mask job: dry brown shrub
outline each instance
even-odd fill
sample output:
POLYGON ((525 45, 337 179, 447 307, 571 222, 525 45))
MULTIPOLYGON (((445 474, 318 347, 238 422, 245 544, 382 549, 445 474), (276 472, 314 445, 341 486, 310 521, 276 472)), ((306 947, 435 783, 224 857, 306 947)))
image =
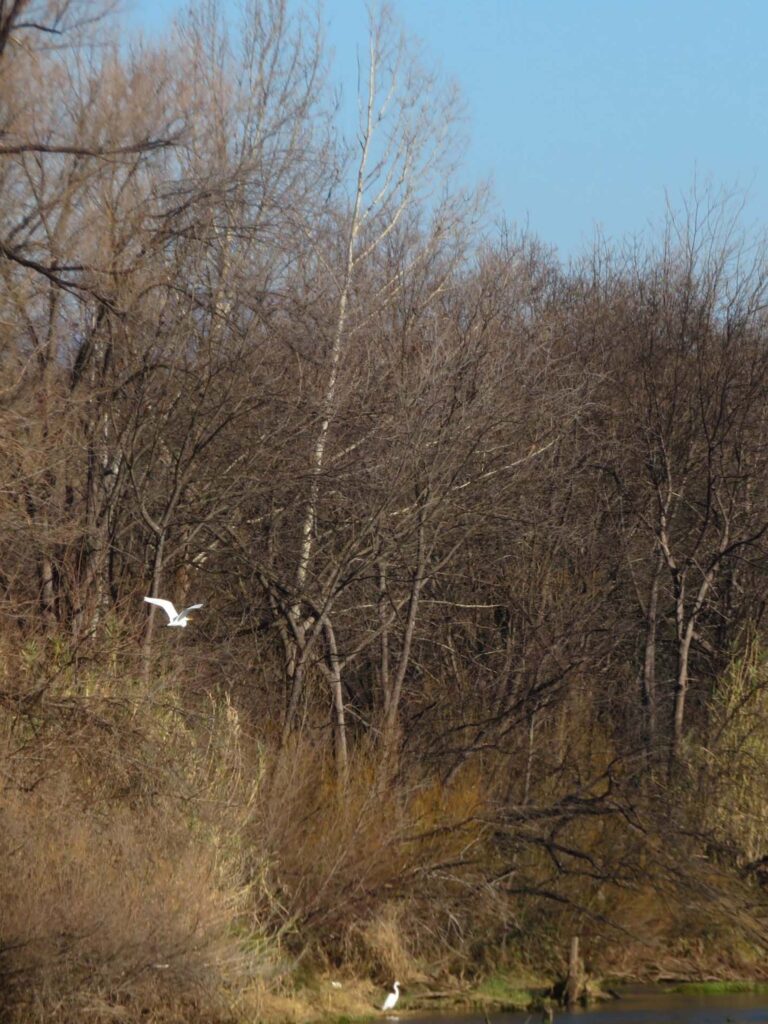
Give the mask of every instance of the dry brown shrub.
POLYGON ((205 699, 189 709, 166 682, 155 680, 145 689, 134 679, 117 680, 92 672, 86 680, 63 673, 31 702, 22 677, 15 693, 5 690, 0 716, 0 896, 0 998, 8 1020, 147 1020, 234 1019, 239 999, 269 959, 269 948, 252 915, 248 872, 253 859, 242 838, 255 804, 259 759, 243 738, 238 715, 227 701, 205 699))
POLYGON ((270 799, 260 802, 253 838, 262 850, 261 861, 270 865, 261 894, 271 893, 272 904, 262 914, 278 916, 285 946, 297 954, 313 950, 320 965, 341 964, 384 982, 418 973, 418 961, 441 956, 459 940, 455 925, 458 915, 470 916, 480 901, 471 880, 459 865, 467 849, 480 840, 482 828, 469 820, 479 801, 479 782, 469 774, 451 791, 432 781, 404 775, 383 786, 375 752, 361 746, 351 752, 349 779, 343 789, 337 784, 328 754, 306 738, 295 738, 290 748, 270 766, 270 799))

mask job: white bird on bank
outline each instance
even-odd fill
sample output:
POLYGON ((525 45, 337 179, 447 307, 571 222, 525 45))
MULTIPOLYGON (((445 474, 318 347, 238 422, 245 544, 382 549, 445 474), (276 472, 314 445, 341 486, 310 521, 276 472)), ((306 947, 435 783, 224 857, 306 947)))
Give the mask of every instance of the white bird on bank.
POLYGON ((188 616, 190 612, 203 607, 203 604, 195 604, 184 609, 178 613, 172 602, 162 599, 150 597, 145 597, 143 601, 157 606, 163 609, 169 617, 168 627, 180 627, 185 628, 188 624, 188 616))
POLYGON ((398 1001, 399 995, 399 982, 395 979, 393 987, 393 991, 388 994, 381 1008, 384 1011, 388 1011, 394 1009, 398 1001))

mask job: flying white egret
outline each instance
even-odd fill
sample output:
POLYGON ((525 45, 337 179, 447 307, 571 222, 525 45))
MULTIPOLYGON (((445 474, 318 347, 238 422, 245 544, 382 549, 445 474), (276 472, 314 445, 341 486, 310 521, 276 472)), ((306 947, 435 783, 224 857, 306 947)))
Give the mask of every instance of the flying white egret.
POLYGON ((395 979, 393 987, 393 991, 388 994, 381 1008, 384 1011, 392 1010, 398 1002, 399 994, 399 982, 395 979))
POLYGON ((172 602, 162 599, 151 597, 145 597, 143 601, 157 606, 163 609, 169 617, 168 627, 180 627, 185 628, 188 624, 188 615, 191 611, 202 608, 204 604, 195 604, 184 609, 178 613, 172 602))

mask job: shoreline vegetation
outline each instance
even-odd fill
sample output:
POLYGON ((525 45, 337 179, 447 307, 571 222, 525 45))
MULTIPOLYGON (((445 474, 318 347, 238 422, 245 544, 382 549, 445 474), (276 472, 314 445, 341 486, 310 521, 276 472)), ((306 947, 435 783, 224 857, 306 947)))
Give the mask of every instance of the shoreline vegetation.
MULTIPOLYGON (((464 1011, 485 1015, 506 1012, 526 1012, 546 1017, 549 1010, 556 1015, 564 1006, 556 996, 557 984, 524 976, 496 974, 474 985, 462 986, 455 980, 453 989, 439 989, 420 983, 414 985, 398 1006, 401 1015, 437 1013, 450 1015, 464 1011)), ((330 978, 320 978, 309 988, 297 993, 290 1013, 284 1005, 275 1016, 300 1022, 364 1021, 381 1018, 375 1007, 379 991, 368 982, 357 979, 347 979, 341 984, 348 989, 341 996, 341 990, 332 988, 330 978), (325 1004, 322 1012, 318 1013, 320 1004, 325 1004)), ((608 982, 589 981, 587 992, 578 1004, 586 1007, 596 1003, 636 996, 639 990, 645 995, 665 995, 716 996, 748 993, 757 994, 768 993, 768 980, 741 979, 697 981, 669 979, 655 982, 645 982, 640 989, 628 979, 612 979, 608 982)))
MULTIPOLYGON (((398 1014, 407 1016, 436 1013, 447 1015, 469 1012, 485 1016, 496 1013, 525 1012, 545 1018, 550 1010, 555 1017, 564 1007, 554 994, 557 986, 551 982, 518 975, 496 974, 475 985, 463 986, 455 979, 453 988, 438 989, 421 983, 416 983, 398 1005, 398 1014)), ((377 1004, 381 991, 366 980, 345 978, 340 988, 333 988, 329 978, 321 977, 289 999, 277 1003, 267 1011, 267 1019, 292 1021, 301 1024, 315 1022, 363 1022, 382 1018, 377 1004)), ((636 997, 640 990, 644 996, 676 994, 694 996, 715 996, 750 993, 755 994, 768 993, 768 980, 734 980, 684 981, 671 979, 644 983, 641 988, 627 980, 613 979, 609 982, 591 982, 589 991, 578 1004, 587 1007, 599 1002, 636 997)))
MULTIPOLYGON (((484 1013, 561 1005, 569 971, 569 948, 562 936, 580 926, 583 941, 575 970, 589 999, 598 999, 624 981, 643 981, 693 992, 743 991, 764 982, 762 950, 733 910, 753 891, 729 869, 709 869, 718 893, 692 917, 687 900, 690 885, 700 885, 700 869, 687 873, 688 856, 677 863, 675 883, 642 873, 633 885, 600 885, 601 922, 588 912, 583 879, 559 878, 563 901, 515 898, 515 925, 505 916, 510 902, 481 904, 482 875, 463 899, 469 875, 445 885, 442 872, 470 842, 488 858, 496 841, 476 824, 488 811, 480 779, 437 789, 411 774, 386 792, 372 791, 361 752, 354 753, 354 771, 341 798, 330 762, 311 745, 295 744, 287 761, 246 728, 232 699, 173 675, 126 679, 121 660, 103 663, 92 645, 77 667, 67 646, 34 640, 19 650, 4 648, 5 676, 0 721, 4 770, 16 783, 1 790, 0 889, 3 909, 0 972, 7 1019, 69 1022, 85 1012, 95 1020, 222 1021, 307 1021, 372 1017, 394 976, 404 985, 401 1009, 419 1011, 473 1008, 484 1013), (400 817, 396 841, 380 822, 400 817), (444 931, 459 914, 466 935, 444 931), (656 924, 637 927, 638 907, 656 924)), ((602 830, 579 837, 586 856, 601 856, 602 830)), ((535 858, 526 865, 530 887, 546 868, 535 858)))
POLYGON ((347 131, 315 7, 281 0, 192 3, 165 37, 129 45, 101 0, 17 0, 0 6, 0 1013, 3 1024, 248 1024, 369 1015, 395 977, 404 985, 403 1008, 466 998, 484 1010, 529 1003, 556 982, 576 1000, 589 979, 762 979, 768 950, 768 252, 763 235, 745 227, 739 198, 697 188, 648 239, 596 245, 566 266, 541 240, 502 221, 487 190, 460 187, 461 105, 386 8, 374 13, 359 65, 358 123, 347 131), (147 597, 198 607, 185 628, 168 629, 147 597))

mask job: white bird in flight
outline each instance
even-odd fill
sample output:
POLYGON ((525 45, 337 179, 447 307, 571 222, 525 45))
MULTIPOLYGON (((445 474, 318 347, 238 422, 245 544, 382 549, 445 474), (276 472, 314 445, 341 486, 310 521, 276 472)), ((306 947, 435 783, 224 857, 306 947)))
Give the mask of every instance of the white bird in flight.
POLYGON ((195 604, 184 609, 178 613, 172 602, 164 599, 149 597, 145 597, 143 601, 157 606, 163 609, 169 617, 168 627, 180 627, 185 628, 188 624, 188 614, 194 610, 202 608, 204 604, 195 604))
POLYGON ((399 982, 395 979, 393 987, 393 991, 388 994, 381 1008, 384 1011, 392 1010, 395 1006, 399 997, 399 982))

